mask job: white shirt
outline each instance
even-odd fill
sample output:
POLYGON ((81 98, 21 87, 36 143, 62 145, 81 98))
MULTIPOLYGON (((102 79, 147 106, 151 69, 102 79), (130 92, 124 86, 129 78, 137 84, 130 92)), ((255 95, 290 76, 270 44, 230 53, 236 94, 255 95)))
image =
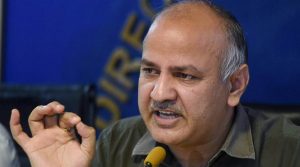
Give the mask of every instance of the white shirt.
POLYGON ((1 124, 0 125, 0 166, 3 167, 20 167, 16 150, 14 146, 14 144, 10 136, 5 127, 1 124))

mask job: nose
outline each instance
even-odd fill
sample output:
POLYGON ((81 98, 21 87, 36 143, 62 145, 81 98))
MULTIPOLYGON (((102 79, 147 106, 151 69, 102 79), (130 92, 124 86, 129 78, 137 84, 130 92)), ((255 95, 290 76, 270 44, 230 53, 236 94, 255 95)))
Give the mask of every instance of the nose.
POLYGON ((167 101, 171 101, 176 100, 177 95, 174 80, 173 82, 172 77, 168 77, 167 75, 161 74, 160 75, 155 82, 152 90, 150 96, 153 100, 160 102, 167 101))

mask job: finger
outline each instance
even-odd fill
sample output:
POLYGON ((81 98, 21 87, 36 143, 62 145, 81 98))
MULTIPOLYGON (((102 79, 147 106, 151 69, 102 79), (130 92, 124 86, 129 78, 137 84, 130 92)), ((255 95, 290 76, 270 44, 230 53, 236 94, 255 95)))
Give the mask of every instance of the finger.
POLYGON ((77 139, 76 134, 74 127, 77 124, 81 121, 81 118, 77 115, 74 113, 68 112, 64 112, 66 113, 61 114, 59 120, 59 127, 66 132, 71 136, 72 136, 73 139, 77 139))
POLYGON ((50 103, 46 105, 51 108, 52 108, 55 113, 62 113, 63 112, 65 108, 63 107, 65 106, 60 103, 56 101, 52 101, 54 102, 50 102, 50 103))
POLYGON ((58 126, 58 115, 56 114, 63 113, 65 108, 64 107, 63 105, 56 101, 54 101, 52 102, 48 104, 47 103, 47 107, 51 108, 51 112, 53 113, 47 113, 47 116, 44 117, 44 122, 45 128, 49 128, 53 127, 58 126), (55 114, 56 115, 51 115, 51 114, 55 114))
POLYGON ((18 110, 17 109, 13 109, 11 113, 10 122, 10 127, 12 135, 16 142, 23 148, 23 147, 30 139, 28 135, 24 132, 22 127, 20 123, 20 114, 18 110))
POLYGON ((76 130, 77 128, 78 133, 81 137, 82 141, 81 146, 81 150, 87 153, 90 159, 91 157, 91 160, 93 156, 95 151, 96 135, 95 129, 84 124, 84 123, 81 122, 76 125, 76 130))
POLYGON ((81 118, 77 115, 75 113, 69 112, 64 112, 66 113, 61 114, 59 118, 59 126, 64 129, 68 128, 72 128, 81 121, 81 118))
POLYGON ((46 106, 44 106, 40 105, 42 106, 37 106, 37 107, 33 109, 29 116, 28 121, 29 127, 33 136, 40 131, 44 129, 44 119, 45 113, 49 112, 50 110, 50 108, 46 106))
POLYGON ((45 116, 52 116, 57 114, 61 114, 64 110, 64 106, 56 102, 52 102, 47 105, 43 106, 37 106, 31 113, 28 120, 30 129, 33 136, 34 135, 35 135, 40 131, 44 129, 46 128, 44 127, 50 127, 56 125, 57 123, 54 118, 48 117, 48 118, 45 116), (46 119, 47 121, 44 120, 46 119))

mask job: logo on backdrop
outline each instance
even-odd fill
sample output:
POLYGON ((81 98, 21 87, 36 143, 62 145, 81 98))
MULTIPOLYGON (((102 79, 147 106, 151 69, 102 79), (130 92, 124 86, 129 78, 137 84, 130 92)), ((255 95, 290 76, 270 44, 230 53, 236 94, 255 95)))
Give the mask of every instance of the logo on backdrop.
MULTIPOLYGON (((138 10, 142 11, 139 16, 138 11, 132 11, 129 13, 121 31, 119 38, 124 44, 116 47, 112 52, 103 70, 103 75, 100 76, 98 81, 97 86, 100 91, 96 99, 96 103, 99 110, 95 121, 96 129, 101 130, 110 124, 121 118, 138 114, 137 99, 137 83, 140 64, 140 59, 142 51, 142 41, 151 23, 152 18, 160 11, 155 8, 155 4, 150 0, 140 0, 140 5, 138 10)), ((165 0, 161 2, 160 9, 173 2, 170 0, 165 0)))

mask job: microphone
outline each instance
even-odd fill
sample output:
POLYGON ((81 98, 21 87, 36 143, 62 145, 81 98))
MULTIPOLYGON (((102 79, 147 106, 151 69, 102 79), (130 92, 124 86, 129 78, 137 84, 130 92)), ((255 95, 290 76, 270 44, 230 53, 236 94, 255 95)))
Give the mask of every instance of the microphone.
POLYGON ((149 153, 144 161, 144 167, 158 167, 160 163, 164 160, 166 156, 166 152, 164 148, 160 146, 156 146, 158 147, 153 148, 149 153))

